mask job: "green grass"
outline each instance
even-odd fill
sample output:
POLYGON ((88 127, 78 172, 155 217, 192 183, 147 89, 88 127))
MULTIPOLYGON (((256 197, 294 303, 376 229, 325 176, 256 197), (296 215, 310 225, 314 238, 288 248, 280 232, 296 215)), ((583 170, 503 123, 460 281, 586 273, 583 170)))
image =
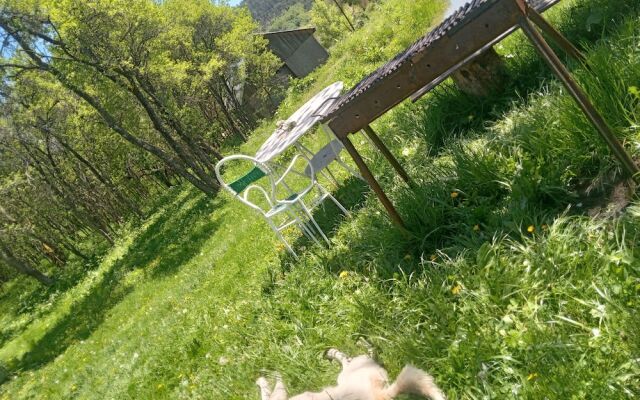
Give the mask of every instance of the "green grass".
MULTIPOLYGON (((170 193, 151 219, 126 233, 76 286, 55 292, 54 297, 33 294, 41 289, 21 281, 12 282, 0 299, 1 321, 23 321, 0 327, 0 362, 14 375, 0 387, 0 399, 43 398, 170 398, 257 399, 253 382, 260 373, 280 372, 293 393, 332 384, 339 369, 321 358, 322 351, 333 345, 353 354, 364 352, 362 338, 372 344, 393 376, 408 361, 431 372, 451 399, 519 398, 628 399, 640 397, 640 260, 640 201, 623 211, 592 218, 586 212, 605 202, 620 170, 603 143, 518 34, 498 49, 509 57, 510 89, 481 103, 465 96, 448 85, 418 103, 402 105, 374 125, 416 180, 417 189, 408 189, 359 137, 356 141, 408 223, 410 235, 406 237, 392 226, 378 202, 357 180, 346 180, 337 194, 354 212, 346 220, 331 209, 319 216, 334 245, 329 249, 296 239, 296 248, 305 255, 297 263, 285 254, 266 225, 249 210, 223 194, 213 202, 187 188, 170 193), (22 303, 15 293, 23 289, 22 303)), ((627 147, 637 156, 640 151, 640 99, 633 87, 640 86, 640 1, 617 0, 567 1, 550 15, 563 31, 587 48, 591 73, 576 65, 571 66, 627 147)), ((267 124, 240 151, 249 152, 263 140, 267 124)), ((306 97, 302 92, 293 94, 282 113, 306 97)))

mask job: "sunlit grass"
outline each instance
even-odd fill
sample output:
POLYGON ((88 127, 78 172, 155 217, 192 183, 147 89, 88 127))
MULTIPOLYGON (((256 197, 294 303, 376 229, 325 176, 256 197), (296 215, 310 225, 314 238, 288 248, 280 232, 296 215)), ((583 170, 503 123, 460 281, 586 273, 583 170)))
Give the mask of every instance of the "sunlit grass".
MULTIPOLYGON (((356 180, 346 180, 337 195, 354 211, 347 219, 330 210, 320 219, 332 238, 332 247, 311 246, 303 239, 295 243, 304 257, 297 263, 286 255, 266 225, 250 211, 224 194, 212 201, 189 190, 175 191, 147 224, 130 232, 112 251, 120 259, 104 258, 95 271, 112 271, 94 286, 90 278, 64 294, 27 323, 15 327, 0 351, 15 360, 15 375, 0 387, 0 398, 173 398, 233 399, 258 398, 253 382, 260 373, 281 373, 293 392, 317 388, 333 383, 338 369, 321 358, 322 352, 333 345, 353 354, 364 352, 363 338, 372 345, 393 375, 408 361, 431 372, 451 399, 518 398, 630 399, 640 397, 640 264, 639 260, 640 206, 636 199, 624 212, 589 217, 585 186, 610 188, 620 168, 562 89, 541 66, 521 36, 514 36, 498 50, 507 54, 518 51, 508 66, 517 77, 526 77, 518 97, 512 89, 493 99, 499 107, 487 109, 449 87, 416 104, 403 104, 375 125, 417 182, 416 190, 406 187, 360 137, 356 140, 407 222, 410 233, 407 237, 392 226, 377 200, 356 180), (88 287, 91 292, 68 314, 62 299, 88 287), (12 343, 26 343, 39 351, 18 352, 12 343), (51 330, 34 336, 49 321, 56 321, 51 330)), ((640 1, 571 1, 553 12, 553 19, 587 47, 591 72, 571 65, 628 149, 638 155, 640 103, 632 88, 640 86, 640 1), (600 22, 588 29, 572 19, 599 12, 600 22)), ((21 319, 20 309, 3 296, 0 308, 21 319)), ((259 133, 240 151, 250 153, 265 137, 259 133)), ((606 189, 599 202, 606 204, 606 189)))

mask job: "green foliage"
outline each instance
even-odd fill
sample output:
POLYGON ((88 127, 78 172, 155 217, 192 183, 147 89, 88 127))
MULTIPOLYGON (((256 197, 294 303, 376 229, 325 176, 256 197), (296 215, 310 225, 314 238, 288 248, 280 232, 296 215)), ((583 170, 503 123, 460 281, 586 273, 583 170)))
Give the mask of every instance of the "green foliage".
POLYGON ((284 14, 287 14, 292 8, 301 6, 307 11, 311 6, 312 0, 243 0, 240 5, 247 7, 254 19, 264 28, 269 27, 284 14))
POLYGON ((338 42, 350 29, 347 23, 337 7, 333 4, 324 0, 314 0, 313 5, 310 11, 310 17, 312 25, 316 27, 316 31, 315 35, 320 43, 326 48, 330 48, 338 42))
POLYGON ((308 11, 307 11, 302 3, 298 3, 291 6, 282 14, 272 20, 269 26, 269 31, 291 30, 297 28, 306 27, 310 24, 311 18, 308 11))
POLYGON ((37 269, 41 259, 48 258, 57 267, 64 265, 69 253, 88 258, 75 249, 80 238, 90 232, 112 242, 116 227, 129 218, 141 215, 141 203, 150 203, 157 194, 157 184, 169 186, 182 178, 212 197, 219 187, 214 172, 214 160, 221 158, 218 148, 231 137, 243 137, 255 123, 255 116, 237 99, 236 86, 243 84, 255 86, 266 96, 280 61, 266 49, 266 40, 254 34, 256 26, 246 9, 200 1, 170 0, 156 3, 150 0, 77 2, 65 1, 20 2, 8 1, 0 3, 0 36, 7 50, 0 54, 0 71, 2 75, 2 119, 0 123, 0 151, 4 154, 0 179, 15 181, 2 190, 3 206, 0 210, 0 255, 3 265, 49 282, 37 269))

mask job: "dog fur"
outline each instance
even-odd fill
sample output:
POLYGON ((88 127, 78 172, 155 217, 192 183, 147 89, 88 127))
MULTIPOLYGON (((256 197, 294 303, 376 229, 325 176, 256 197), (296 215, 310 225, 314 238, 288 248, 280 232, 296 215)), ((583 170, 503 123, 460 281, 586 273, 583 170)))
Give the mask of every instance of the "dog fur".
POLYGON ((317 393, 307 392, 292 397, 288 397, 287 391, 281 379, 277 376, 275 386, 270 391, 268 382, 264 377, 260 377, 256 383, 260 390, 261 400, 391 400, 402 394, 411 394, 420 395, 432 400, 445 400, 445 396, 435 383, 432 377, 423 371, 407 364, 395 380, 390 386, 387 371, 369 356, 363 355, 354 358, 350 358, 336 349, 332 349, 326 352, 327 359, 339 361, 342 365, 342 370, 338 377, 336 386, 326 388, 317 393))

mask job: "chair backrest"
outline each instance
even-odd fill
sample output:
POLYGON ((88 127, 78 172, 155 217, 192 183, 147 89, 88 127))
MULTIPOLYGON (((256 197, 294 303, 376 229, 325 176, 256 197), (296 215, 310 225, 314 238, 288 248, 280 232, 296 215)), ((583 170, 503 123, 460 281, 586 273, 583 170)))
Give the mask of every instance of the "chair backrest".
POLYGON ((267 211, 264 208, 249 200, 249 193, 254 189, 261 192, 271 208, 276 201, 274 197, 275 189, 275 180, 272 172, 267 165, 257 160, 253 157, 244 155, 233 155, 224 158, 217 163, 215 167, 216 176, 222 187, 231 193, 239 200, 250 207, 255 209, 263 213, 267 211), (234 161, 247 161, 253 164, 253 168, 247 173, 231 182, 228 182, 224 179, 222 171, 223 166, 234 161), (269 179, 270 191, 268 192, 263 188, 253 184, 266 177, 269 179))
POLYGON ((313 155, 313 156, 309 161, 309 165, 305 169, 305 175, 311 177, 314 172, 316 173, 327 167, 330 164, 338 158, 339 154, 344 148, 343 144, 337 139, 333 139, 326 145, 313 155))
POLYGON ((228 186, 237 194, 241 193, 251 185, 267 175, 262 169, 256 166, 250 172, 231 183, 230 182, 228 186))

